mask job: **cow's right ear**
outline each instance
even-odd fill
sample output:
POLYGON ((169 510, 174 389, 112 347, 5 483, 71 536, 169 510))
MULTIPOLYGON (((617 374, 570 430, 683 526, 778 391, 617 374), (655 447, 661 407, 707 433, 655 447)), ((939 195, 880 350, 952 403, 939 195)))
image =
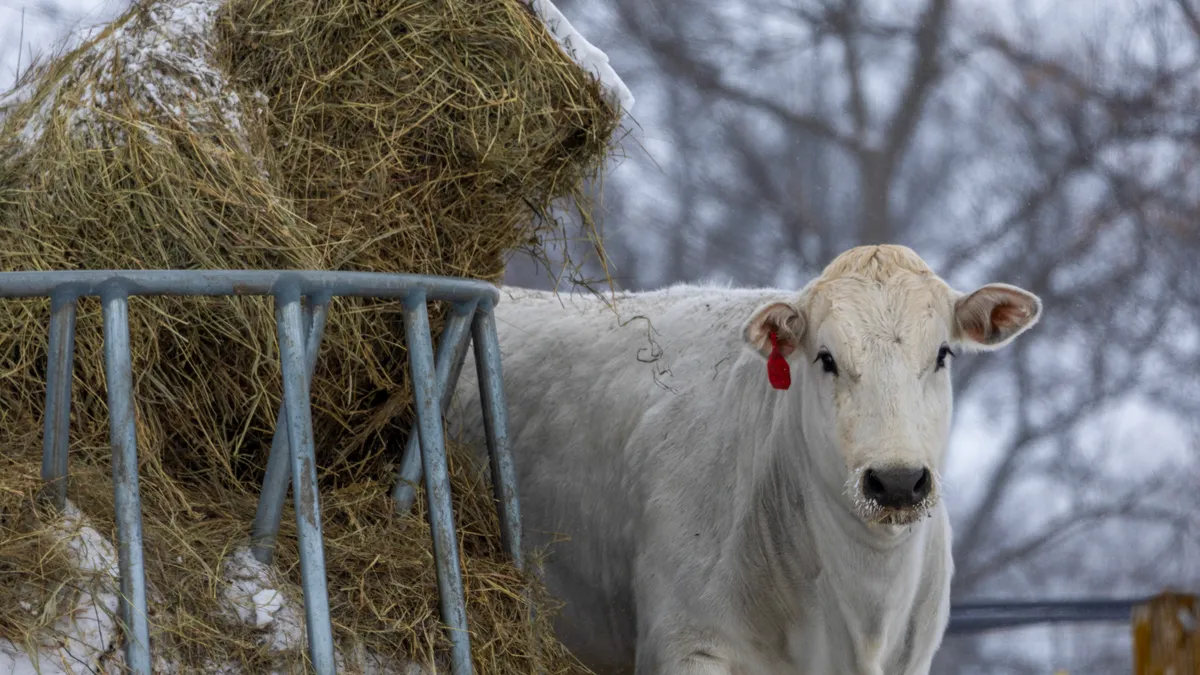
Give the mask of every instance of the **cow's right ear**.
POLYGON ((771 333, 776 333, 777 345, 782 356, 786 358, 799 349, 808 322, 801 309, 792 304, 781 302, 774 302, 757 308, 743 329, 743 339, 746 344, 764 358, 768 356, 772 348, 770 337, 771 333))
POLYGON ((1042 313, 1042 302, 1039 297, 1023 289, 1007 284, 993 283, 983 286, 970 294, 958 297, 954 309, 954 334, 958 341, 969 349, 985 351, 995 350, 1009 343, 1016 337, 1037 323, 1042 313))

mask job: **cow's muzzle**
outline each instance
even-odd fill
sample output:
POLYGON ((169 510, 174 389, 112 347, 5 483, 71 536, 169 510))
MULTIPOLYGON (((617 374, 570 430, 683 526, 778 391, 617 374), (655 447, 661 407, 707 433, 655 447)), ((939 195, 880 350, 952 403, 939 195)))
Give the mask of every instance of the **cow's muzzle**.
POLYGON ((894 509, 901 510, 918 508, 929 496, 933 487, 933 476, 927 467, 889 467, 877 469, 870 468, 863 472, 860 488, 865 499, 884 509, 894 509))
POLYGON ((884 465, 862 467, 850 475, 845 486, 846 494, 853 504, 852 509, 865 523, 898 526, 910 525, 930 516, 939 501, 939 482, 937 472, 925 466, 884 465))

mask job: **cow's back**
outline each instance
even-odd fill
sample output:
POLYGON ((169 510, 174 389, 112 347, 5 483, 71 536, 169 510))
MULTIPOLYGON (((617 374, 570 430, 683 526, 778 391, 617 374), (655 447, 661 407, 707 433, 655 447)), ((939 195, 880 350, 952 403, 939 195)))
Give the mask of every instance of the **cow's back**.
MULTIPOLYGON (((591 295, 572 295, 504 288, 496 312, 512 446, 517 469, 526 545, 537 549, 568 535, 571 541, 553 545, 546 560, 545 575, 548 590, 565 604, 558 628, 563 641, 587 662, 602 664, 610 659, 614 667, 631 661, 636 629, 630 585, 648 486, 656 483, 657 462, 646 461, 647 448, 630 446, 630 437, 647 438, 647 412, 669 405, 679 409, 679 399, 719 395, 719 381, 742 353, 740 328, 755 306, 778 291, 711 289, 684 286, 648 293, 620 295, 613 307, 591 295)), ((476 371, 468 358, 449 417, 449 433, 482 451, 483 437, 476 371)), ((662 415, 654 415, 654 424, 663 425, 662 415)))

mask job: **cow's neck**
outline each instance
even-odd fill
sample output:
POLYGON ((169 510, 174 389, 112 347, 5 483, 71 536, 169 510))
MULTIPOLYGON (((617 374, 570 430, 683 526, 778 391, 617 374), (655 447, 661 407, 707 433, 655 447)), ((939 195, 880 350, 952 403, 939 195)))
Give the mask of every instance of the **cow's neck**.
POLYGON ((831 596, 822 611, 840 616, 849 632, 866 637, 864 644, 884 640, 893 642, 895 627, 877 625, 880 616, 896 615, 883 609, 896 603, 912 603, 901 589, 914 589, 927 544, 931 519, 906 527, 869 527, 851 512, 843 496, 817 479, 804 448, 796 447, 799 431, 772 424, 770 438, 760 439, 766 448, 793 448, 788 452, 773 452, 740 469, 750 472, 751 498, 742 504, 739 575, 747 610, 765 625, 780 626, 802 620, 813 611, 811 593, 831 596))

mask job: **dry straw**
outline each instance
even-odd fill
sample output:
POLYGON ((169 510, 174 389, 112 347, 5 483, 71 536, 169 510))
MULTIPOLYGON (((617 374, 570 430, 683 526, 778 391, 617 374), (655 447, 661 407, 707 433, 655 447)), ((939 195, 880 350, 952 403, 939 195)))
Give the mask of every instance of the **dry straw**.
MULTIPOLYGON (((557 204, 588 214, 585 184, 602 170, 619 119, 595 80, 571 61, 521 0, 234 0, 221 7, 197 0, 161 0, 140 5, 72 50, 35 66, 0 106, 0 270, 135 268, 283 268, 411 272, 498 280, 510 252, 565 235, 564 226, 548 215, 557 204)), ((151 618, 157 643, 179 651, 186 672, 234 659, 261 673, 264 652, 254 628, 230 626, 217 611, 222 559, 246 540, 281 394, 271 302, 262 298, 133 300, 131 318, 148 571, 158 613, 151 618)), ((336 300, 312 389, 336 637, 361 642, 381 654, 427 656, 443 645, 425 513, 394 517, 386 493, 412 417, 400 310, 396 303, 336 300)), ((55 614, 21 609, 65 605, 83 580, 71 575, 60 546, 41 530, 46 516, 35 508, 46 354, 47 301, 5 302, 0 315, 0 448, 0 636, 39 635, 55 614)), ((522 621, 521 580, 503 560, 488 489, 455 467, 454 489, 477 670, 482 673, 531 673, 532 637, 522 621)), ((98 302, 80 305, 74 385, 70 496, 104 533, 112 533, 108 430, 98 302)), ((299 578, 289 501, 278 564, 294 590, 299 578)), ((544 636, 548 672, 578 672, 561 647, 544 636)), ((432 307, 434 329, 440 331, 443 307, 432 307)))

